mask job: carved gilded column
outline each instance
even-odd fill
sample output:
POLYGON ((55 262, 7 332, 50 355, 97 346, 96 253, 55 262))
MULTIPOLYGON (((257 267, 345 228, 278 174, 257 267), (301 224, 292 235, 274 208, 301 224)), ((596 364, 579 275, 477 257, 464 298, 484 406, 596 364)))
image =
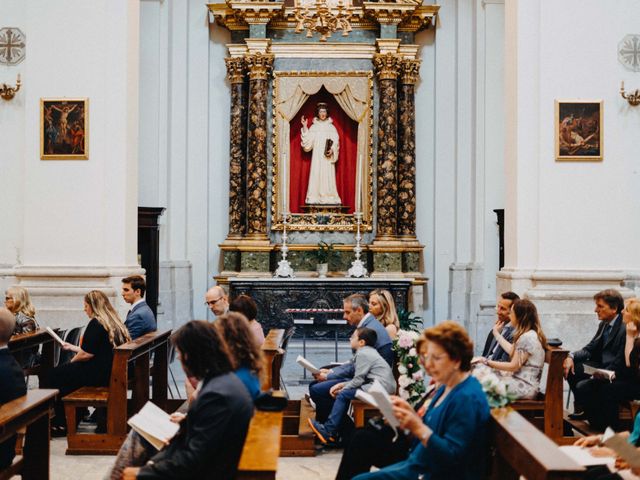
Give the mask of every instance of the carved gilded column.
POLYGON ((379 86, 378 139, 377 164, 377 238, 384 237, 394 238, 397 233, 397 81, 399 62, 399 57, 391 52, 384 54, 375 54, 373 60, 379 86))
POLYGON ((230 165, 229 214, 229 229, 228 238, 242 238, 247 232, 246 214, 247 208, 247 202, 246 195, 247 187, 245 183, 246 173, 247 117, 247 96, 245 78, 246 68, 245 59, 241 57, 230 57, 225 59, 227 70, 227 75, 231 85, 230 128, 230 165))
POLYGON ((249 75, 248 136, 247 171, 247 236, 262 238, 267 238, 267 115, 268 83, 274 59, 274 55, 257 53, 253 55, 245 55, 249 75))
POLYGON ((401 66, 400 85, 398 103, 399 108, 398 141, 398 199, 397 232, 399 236, 415 238, 416 232, 416 211, 415 188, 416 179, 415 164, 415 84, 419 77, 420 60, 402 60, 401 66))

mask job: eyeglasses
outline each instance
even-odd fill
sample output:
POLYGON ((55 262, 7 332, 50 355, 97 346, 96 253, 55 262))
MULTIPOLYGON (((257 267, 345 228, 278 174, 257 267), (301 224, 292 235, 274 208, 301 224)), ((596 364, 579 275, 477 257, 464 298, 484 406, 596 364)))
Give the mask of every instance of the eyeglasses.
POLYGON ((13 300, 13 298, 9 296, 5 296, 5 299, 6 301, 13 300))
POLYGON ((205 301, 204 305, 211 307, 215 305, 218 302, 224 298, 225 297, 220 297, 217 299, 209 301, 205 301))

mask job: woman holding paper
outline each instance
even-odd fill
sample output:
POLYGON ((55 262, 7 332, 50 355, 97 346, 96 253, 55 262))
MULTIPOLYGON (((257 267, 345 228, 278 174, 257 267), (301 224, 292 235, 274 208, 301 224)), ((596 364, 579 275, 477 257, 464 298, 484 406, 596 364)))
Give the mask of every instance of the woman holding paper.
POLYGON ((54 388, 60 391, 55 406, 56 415, 52 422, 52 436, 66 436, 66 423, 63 405, 61 399, 66 395, 81 387, 88 386, 107 386, 110 379, 114 347, 130 341, 130 336, 124 324, 104 293, 94 289, 84 296, 84 312, 90 320, 84 332, 82 344, 78 346, 67 343, 62 344, 62 349, 75 352, 75 356, 71 359, 70 363, 56 367, 49 372, 48 378, 44 382, 47 388, 54 388))
POLYGON ((489 407, 484 393, 478 381, 469 374, 473 355, 473 344, 462 326, 453 321, 445 321, 424 331, 427 344, 427 353, 423 359, 434 380, 441 384, 422 419, 407 402, 399 397, 392 397, 394 413, 401 427, 409 431, 418 442, 407 459, 372 473, 367 473, 356 476, 356 480, 375 479, 415 479, 422 475, 423 480, 431 480, 435 478, 468 479, 484 478, 486 472, 485 460, 488 456, 485 450, 489 407))

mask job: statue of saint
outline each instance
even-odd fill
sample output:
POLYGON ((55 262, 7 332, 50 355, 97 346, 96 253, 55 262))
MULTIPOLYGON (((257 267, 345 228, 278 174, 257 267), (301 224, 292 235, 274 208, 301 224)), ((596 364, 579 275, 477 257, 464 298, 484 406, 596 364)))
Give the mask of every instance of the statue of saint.
POLYGON ((305 203, 310 204, 335 204, 339 205, 342 203, 337 191, 335 171, 335 164, 338 159, 339 149, 339 138, 338 133, 329 116, 326 103, 318 103, 316 109, 316 116, 311 127, 307 127, 307 119, 302 115, 301 120, 301 146, 305 152, 313 151, 307 192, 305 203))

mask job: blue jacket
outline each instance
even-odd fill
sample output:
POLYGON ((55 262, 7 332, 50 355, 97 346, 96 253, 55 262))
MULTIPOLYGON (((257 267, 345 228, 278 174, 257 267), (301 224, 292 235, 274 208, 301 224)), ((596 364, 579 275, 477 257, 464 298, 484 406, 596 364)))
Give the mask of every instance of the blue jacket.
POLYGON ((424 417, 424 423, 433 430, 426 447, 419 442, 406 460, 393 464, 375 472, 358 475, 353 480, 402 480, 417 479, 421 474, 424 480, 478 480, 486 477, 486 460, 489 456, 487 448, 487 430, 490 411, 485 395, 478 381, 472 375, 457 385, 438 406, 434 407, 444 392, 444 386, 440 387, 433 399, 424 417))
MULTIPOLYGON (((377 333, 377 339, 375 348, 378 352, 391 367, 393 365, 394 355, 392 348, 392 341, 388 333, 382 324, 371 314, 367 313, 361 326, 372 329, 377 333)), ((332 369, 333 371, 328 375, 327 379, 337 379, 344 378, 349 379, 354 377, 355 369, 354 360, 352 359, 344 364, 332 369)))
POLYGON ((152 311, 145 301, 142 302, 134 306, 127 315, 125 323, 132 340, 133 340, 145 334, 157 330, 156 320, 152 311))

